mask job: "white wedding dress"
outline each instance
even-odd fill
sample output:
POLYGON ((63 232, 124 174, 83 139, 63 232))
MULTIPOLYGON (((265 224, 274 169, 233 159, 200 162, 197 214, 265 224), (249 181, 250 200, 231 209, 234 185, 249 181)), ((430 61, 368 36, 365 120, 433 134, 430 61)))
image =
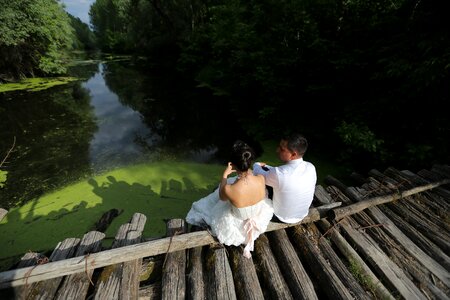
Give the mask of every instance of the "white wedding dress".
MULTIPOLYGON (((203 198, 193 203, 191 208, 186 217, 186 222, 193 225, 202 226, 209 225, 211 229, 211 233, 218 238, 219 242, 229 246, 231 245, 238 246, 242 244, 247 245, 244 249, 244 256, 250 259, 251 255, 249 251, 253 251, 254 240, 265 231, 273 215, 273 211, 272 200, 268 199, 266 193, 266 198, 251 206, 241 208, 237 208, 228 201, 223 201, 219 199, 219 187, 215 191, 203 198)), ((238 177, 228 178, 228 184, 233 183, 238 177)))

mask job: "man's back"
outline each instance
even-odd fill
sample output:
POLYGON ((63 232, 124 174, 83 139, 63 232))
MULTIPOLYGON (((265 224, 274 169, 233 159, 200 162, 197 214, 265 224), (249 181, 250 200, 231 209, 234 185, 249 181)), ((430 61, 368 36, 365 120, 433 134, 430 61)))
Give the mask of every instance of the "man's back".
POLYGON ((269 167, 269 171, 265 172, 258 164, 254 164, 254 173, 264 174, 266 181, 266 185, 273 187, 273 199, 274 213, 282 222, 289 223, 297 223, 307 215, 314 196, 315 187, 317 180, 316 170, 313 164, 300 158, 295 160, 290 161, 283 165, 278 167, 269 167))

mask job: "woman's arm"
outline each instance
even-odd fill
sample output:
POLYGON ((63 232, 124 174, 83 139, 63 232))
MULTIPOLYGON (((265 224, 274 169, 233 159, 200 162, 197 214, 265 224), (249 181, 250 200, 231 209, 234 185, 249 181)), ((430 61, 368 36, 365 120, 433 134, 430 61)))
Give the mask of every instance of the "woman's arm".
POLYGON ((219 194, 219 198, 224 201, 228 200, 228 190, 227 179, 229 175, 235 172, 236 171, 232 169, 232 164, 233 163, 229 162, 227 167, 224 171, 220 184, 219 194))

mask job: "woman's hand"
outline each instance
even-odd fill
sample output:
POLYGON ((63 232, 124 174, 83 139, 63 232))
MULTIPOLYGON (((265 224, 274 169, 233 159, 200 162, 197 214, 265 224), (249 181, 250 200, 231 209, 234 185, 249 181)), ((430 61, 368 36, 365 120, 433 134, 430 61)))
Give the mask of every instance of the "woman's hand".
POLYGON ((231 162, 228 162, 228 165, 226 169, 224 170, 223 177, 224 178, 226 179, 229 175, 237 171, 232 169, 234 168, 233 167, 231 162))

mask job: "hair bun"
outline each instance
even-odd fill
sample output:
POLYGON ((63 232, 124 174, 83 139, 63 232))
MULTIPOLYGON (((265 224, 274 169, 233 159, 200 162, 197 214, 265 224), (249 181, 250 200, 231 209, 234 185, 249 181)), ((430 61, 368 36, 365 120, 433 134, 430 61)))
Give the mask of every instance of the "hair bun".
POLYGON ((246 150, 248 151, 244 151, 242 155, 243 160, 249 160, 251 157, 252 156, 250 151, 246 150))

